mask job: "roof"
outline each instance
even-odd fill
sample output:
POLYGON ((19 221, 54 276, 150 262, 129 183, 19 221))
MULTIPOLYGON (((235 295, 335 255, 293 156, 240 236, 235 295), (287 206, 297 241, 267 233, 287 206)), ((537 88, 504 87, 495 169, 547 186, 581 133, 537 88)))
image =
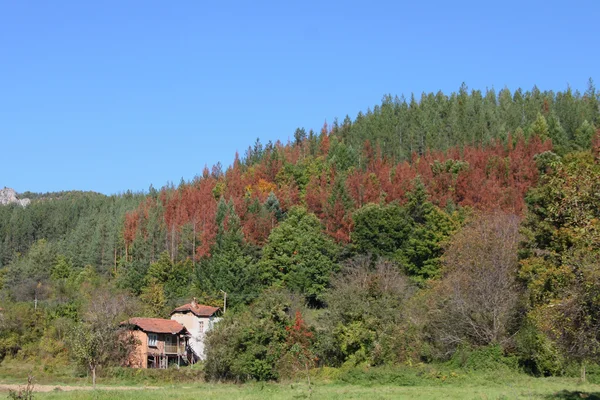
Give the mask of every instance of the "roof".
POLYGON ((209 317, 213 315, 218 311, 220 311, 221 308, 204 305, 198 304, 193 302, 181 306, 174 309, 171 313, 171 315, 175 313, 183 313, 190 312, 199 317, 209 317))
POLYGON ((175 334, 179 333, 183 331, 187 331, 183 325, 176 321, 168 319, 152 318, 147 318, 135 317, 121 323, 121 325, 132 325, 137 327, 146 332, 159 333, 168 333, 175 334))

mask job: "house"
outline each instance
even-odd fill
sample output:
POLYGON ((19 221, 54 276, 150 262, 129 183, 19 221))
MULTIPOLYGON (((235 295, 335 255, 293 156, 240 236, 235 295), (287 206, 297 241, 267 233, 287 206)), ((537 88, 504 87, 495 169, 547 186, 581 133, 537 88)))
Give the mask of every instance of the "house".
POLYGON ((122 322, 120 326, 126 326, 129 332, 136 339, 138 344, 135 349, 129 356, 128 366, 136 368, 167 368, 170 364, 174 364, 178 365, 189 362, 187 347, 189 332, 183 325, 176 321, 171 319, 149 318, 140 318, 136 317, 122 322))
POLYGON ((190 335, 188 343, 189 347, 193 354, 193 362, 204 359, 204 342, 205 334, 213 328, 214 324, 220 320, 221 308, 198 304, 195 298, 191 302, 176 308, 171 313, 171 320, 176 321, 186 328, 190 335))

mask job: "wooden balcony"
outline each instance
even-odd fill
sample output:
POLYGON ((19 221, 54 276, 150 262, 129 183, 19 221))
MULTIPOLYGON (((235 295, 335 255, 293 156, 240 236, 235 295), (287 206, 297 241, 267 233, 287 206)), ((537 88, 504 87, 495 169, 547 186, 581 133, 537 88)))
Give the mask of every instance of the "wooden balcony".
POLYGON ((175 344, 165 344, 164 347, 164 353, 167 354, 185 354, 185 346, 182 344, 179 345, 179 347, 175 344))

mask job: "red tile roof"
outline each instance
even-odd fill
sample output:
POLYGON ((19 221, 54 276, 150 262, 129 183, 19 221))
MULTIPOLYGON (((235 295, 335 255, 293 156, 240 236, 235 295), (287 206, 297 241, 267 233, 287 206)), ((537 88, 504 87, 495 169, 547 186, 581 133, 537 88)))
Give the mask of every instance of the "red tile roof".
POLYGON ((215 314, 221 308, 204 305, 199 304, 192 302, 176 308, 171 312, 171 315, 175 313, 183 313, 190 312, 199 317, 209 317, 215 314))
POLYGON ((168 319, 152 318, 147 318, 135 317, 121 323, 121 325, 132 325, 137 327, 146 332, 159 333, 169 333, 174 334, 186 331, 185 327, 178 322, 173 320, 168 319))

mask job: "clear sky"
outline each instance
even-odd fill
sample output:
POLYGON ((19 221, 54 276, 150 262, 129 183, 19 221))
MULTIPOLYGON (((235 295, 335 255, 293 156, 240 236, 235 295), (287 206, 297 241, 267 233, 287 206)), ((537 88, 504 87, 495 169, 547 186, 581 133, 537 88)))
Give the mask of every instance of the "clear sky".
POLYGON ((600 1, 360 1, 125 1, 21 1, 0 0, 0 184, 21 191, 95 190, 107 194, 148 189, 151 182, 157 189, 169 181, 189 180, 218 161, 229 166, 237 149, 241 155, 259 136, 263 142, 290 139, 296 127, 320 129, 324 121, 356 114, 378 103, 385 93, 396 95, 434 91, 455 92, 464 81, 470 89, 533 88, 563 90, 568 86, 584 91, 589 77, 598 79, 600 1))

